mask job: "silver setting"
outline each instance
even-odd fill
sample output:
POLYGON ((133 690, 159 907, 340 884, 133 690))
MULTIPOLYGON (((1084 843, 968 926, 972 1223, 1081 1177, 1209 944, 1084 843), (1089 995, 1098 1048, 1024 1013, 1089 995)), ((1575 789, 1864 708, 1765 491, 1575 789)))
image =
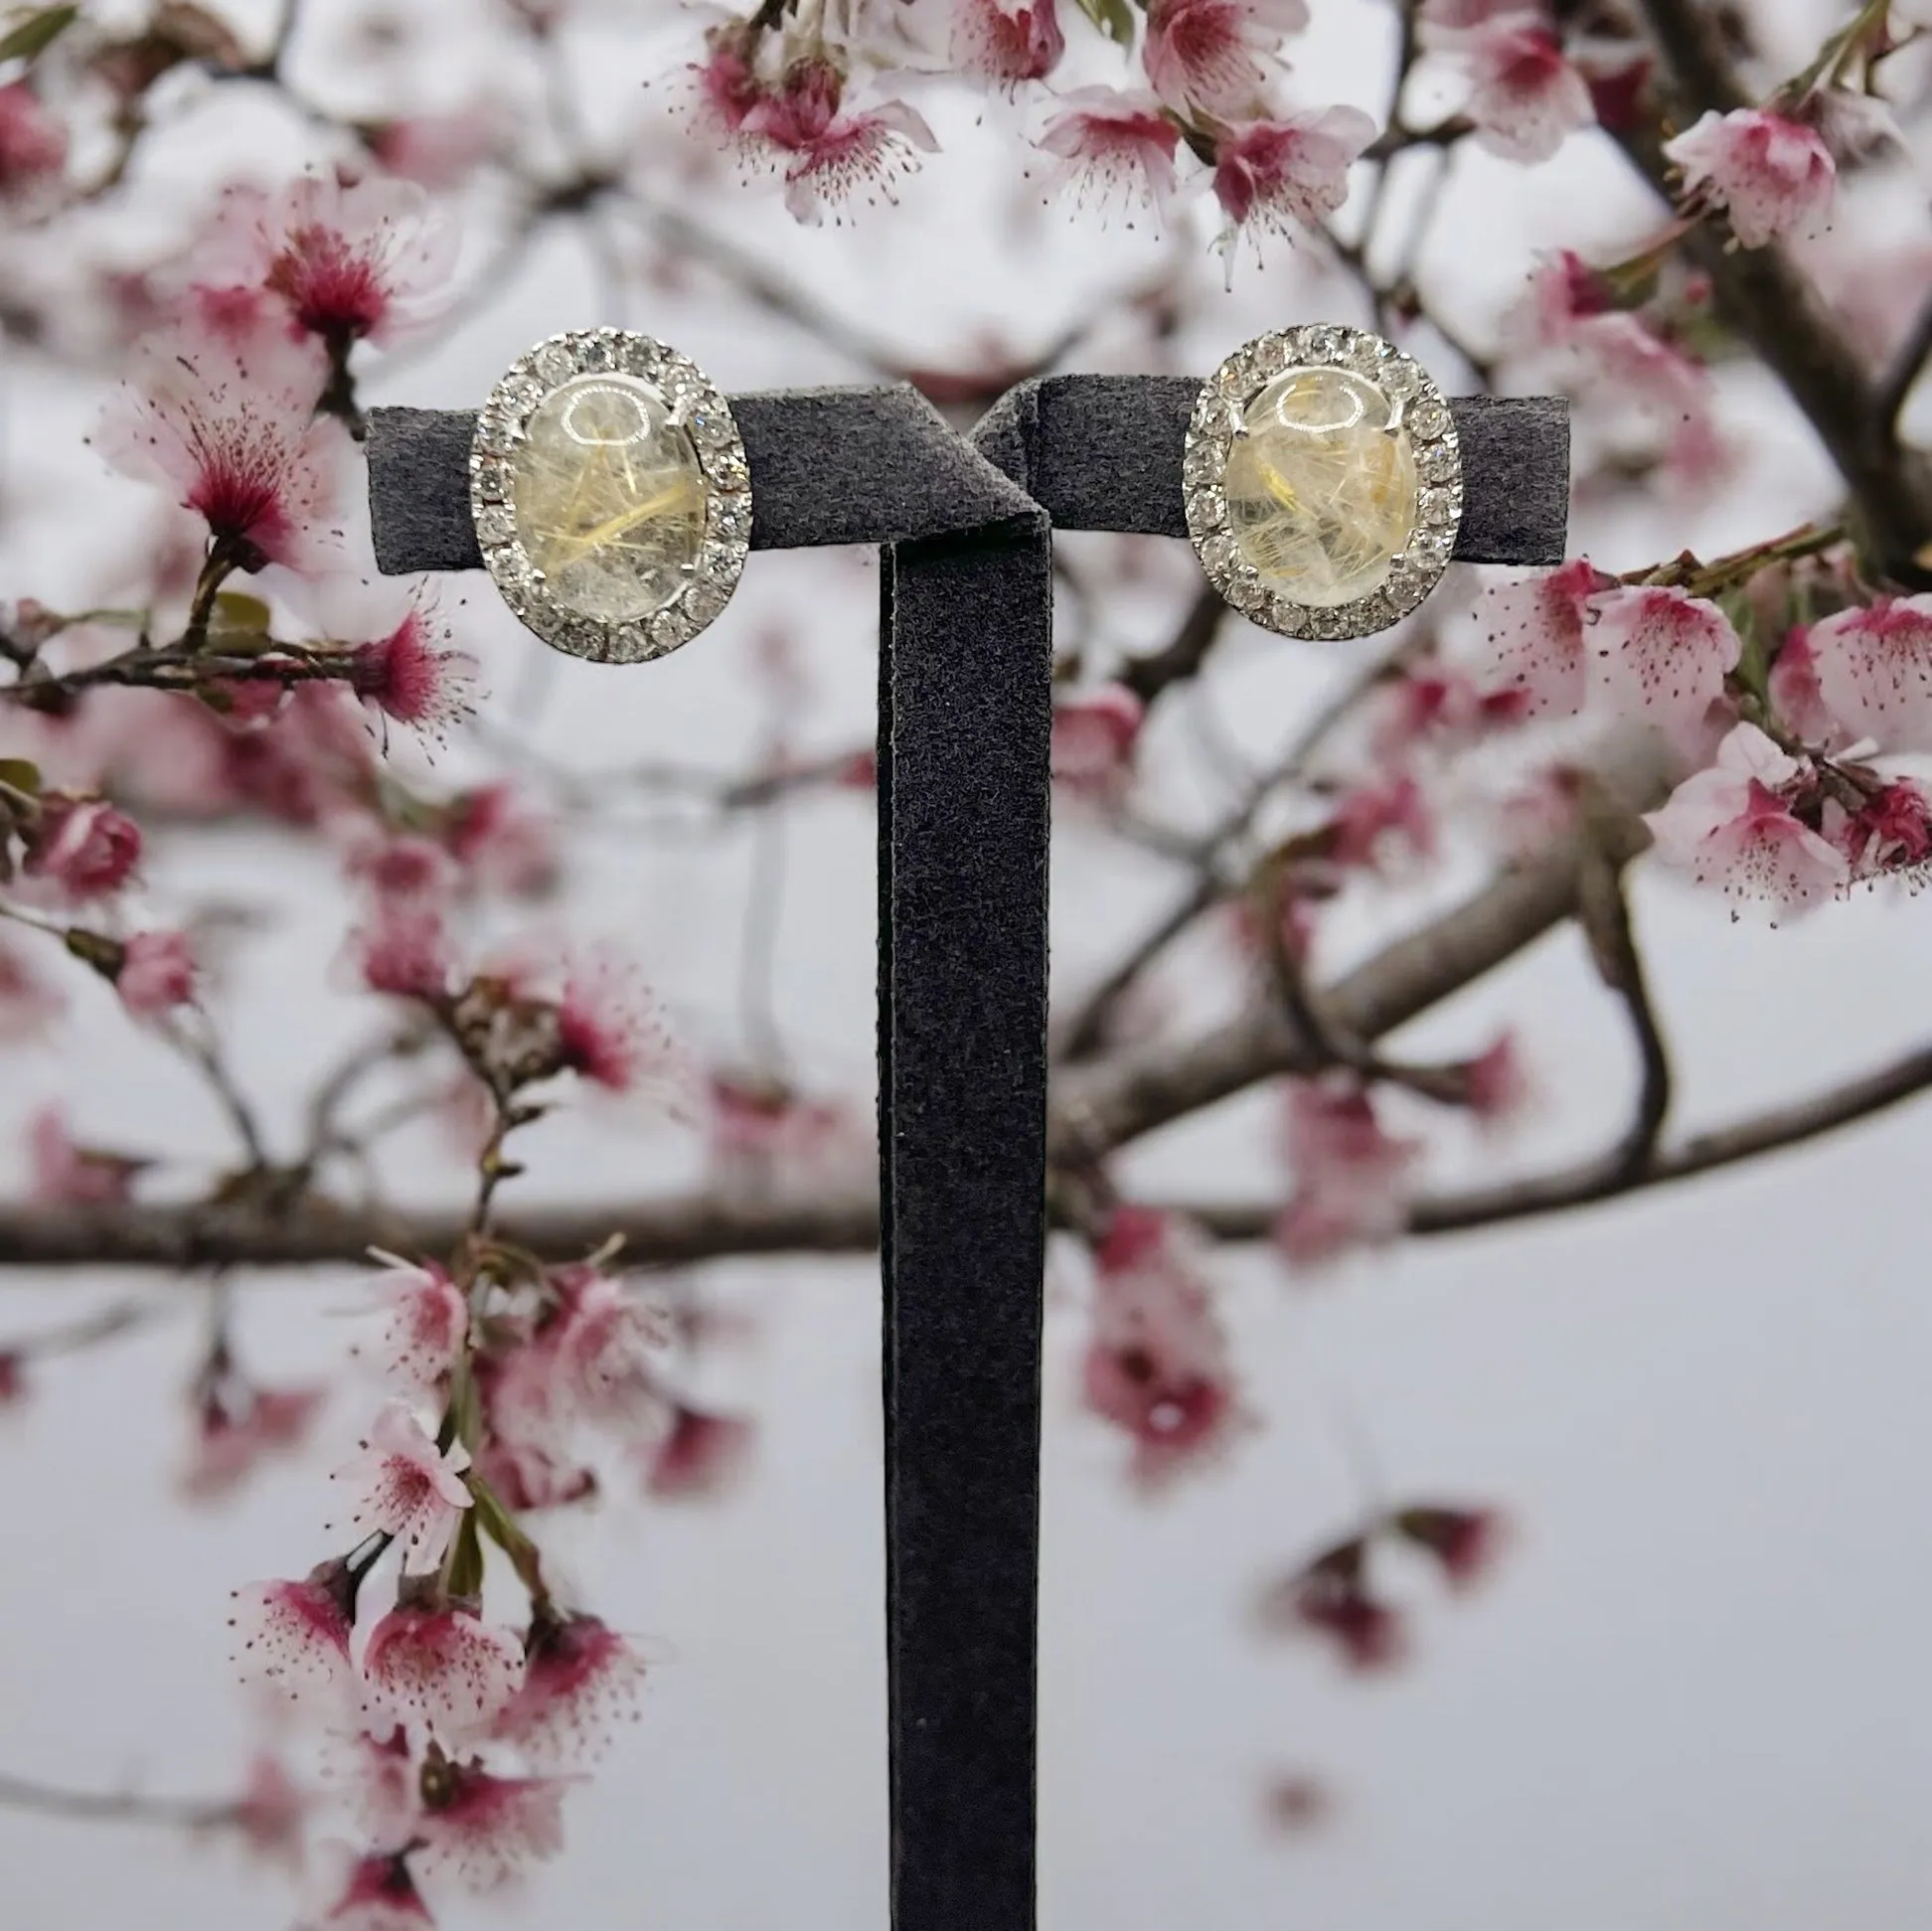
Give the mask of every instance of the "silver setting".
POLYGON ((751 523, 750 484, 744 449, 725 398, 689 358, 643 334, 607 328, 564 332, 542 341, 517 358, 495 385, 479 415, 469 462, 471 510, 483 559, 509 609, 537 636, 561 651, 603 663, 635 663, 662 657, 693 639, 722 612, 735 588, 746 557, 751 523), (674 421, 690 436, 704 480, 707 508, 705 542, 676 596, 653 612, 624 622, 604 622, 559 603, 523 547, 512 506, 514 465, 532 416, 552 393, 579 376, 609 372, 633 376, 658 391, 674 421))
POLYGON ((1294 638, 1347 639, 1376 634, 1415 610, 1439 580, 1453 553, 1464 504, 1460 447, 1452 411, 1434 382, 1414 360, 1373 333, 1331 324, 1314 324, 1269 332, 1241 346, 1203 385, 1185 439, 1183 477, 1188 531, 1208 579, 1226 602, 1259 626, 1294 638), (1414 528, 1404 552, 1390 559, 1388 575, 1373 591, 1330 608, 1300 604, 1274 587, 1246 561, 1227 529, 1223 471, 1247 407, 1265 387, 1289 370, 1328 365, 1346 368, 1373 383, 1386 395, 1414 452, 1418 482, 1414 528))

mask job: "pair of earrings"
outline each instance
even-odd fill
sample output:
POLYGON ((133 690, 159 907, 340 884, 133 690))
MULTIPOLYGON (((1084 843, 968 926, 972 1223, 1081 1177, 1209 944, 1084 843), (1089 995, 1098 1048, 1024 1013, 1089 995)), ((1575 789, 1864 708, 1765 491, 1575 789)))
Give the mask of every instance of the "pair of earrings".
MULTIPOLYGON (((728 603, 742 568, 751 530, 751 476, 727 401, 688 357, 641 334, 605 329, 556 335, 521 355, 495 386, 478 419, 470 462, 472 512, 482 556, 510 609, 553 647, 600 662, 637 662, 661 656, 697 636, 728 603)), ((1287 635, 1335 640, 1374 634, 1415 608, 1439 578, 1453 551, 1462 511, 1461 459, 1453 413, 1416 362, 1373 333, 1319 323, 1270 332, 1240 347, 1204 384, 1186 437, 1182 477, 1189 533, 1208 578, 1228 603, 1262 627, 1287 635)))

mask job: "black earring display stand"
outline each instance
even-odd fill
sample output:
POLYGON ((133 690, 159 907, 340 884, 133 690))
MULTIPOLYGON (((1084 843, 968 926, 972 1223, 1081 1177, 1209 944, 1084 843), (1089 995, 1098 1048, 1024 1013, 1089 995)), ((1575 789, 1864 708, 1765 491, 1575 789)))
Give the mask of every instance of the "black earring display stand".
MULTIPOLYGON (((967 441, 908 387, 753 395, 730 399, 753 480, 752 549, 871 543, 883 546, 879 756, 880 1125, 892 1924, 895 1931, 1028 1931, 1035 1921, 1035 1783, 1041 1299, 1046 1234, 1046 912, 1051 646, 1050 528, 1184 535, 1181 447, 1199 384, 1186 379, 1068 376, 1026 384, 1001 401, 967 441)), ((1455 401, 1464 458, 1465 510, 1455 556, 1468 562, 1560 563, 1567 512, 1568 424, 1561 400, 1455 401)), ((374 410, 367 443, 378 565, 391 574, 482 566, 468 508, 469 411, 374 410)))

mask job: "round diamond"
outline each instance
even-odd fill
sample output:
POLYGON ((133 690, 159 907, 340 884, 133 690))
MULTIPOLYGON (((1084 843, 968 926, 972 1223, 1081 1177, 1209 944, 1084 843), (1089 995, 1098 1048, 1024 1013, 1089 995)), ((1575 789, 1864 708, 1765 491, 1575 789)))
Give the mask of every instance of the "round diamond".
POLYGON ((534 409, 512 468, 515 528, 531 561, 544 573, 550 598, 566 612, 601 623, 620 623, 648 616, 675 597, 703 549, 706 515, 704 475, 688 432, 669 420, 669 410, 660 392, 633 376, 584 373, 561 384, 534 409))
MULTIPOLYGON (((1417 520, 1414 454, 1399 411, 1379 387, 1353 370, 1326 365, 1293 368, 1271 381, 1244 410, 1243 431, 1229 450, 1223 481, 1231 541, 1268 586, 1305 606, 1328 609, 1354 601, 1376 588, 1387 575, 1390 558, 1407 546, 1417 520)), ((1203 548, 1204 563, 1213 572, 1212 543, 1203 548)))
POLYGON ((516 535, 516 522, 514 514, 507 505, 498 504, 480 509, 474 520, 479 542, 484 545, 499 545, 509 541, 516 535))
POLYGON ((1441 436, 1449 426, 1449 414, 1445 405, 1434 397, 1426 397, 1408 412, 1408 424, 1416 435, 1427 439, 1441 436))

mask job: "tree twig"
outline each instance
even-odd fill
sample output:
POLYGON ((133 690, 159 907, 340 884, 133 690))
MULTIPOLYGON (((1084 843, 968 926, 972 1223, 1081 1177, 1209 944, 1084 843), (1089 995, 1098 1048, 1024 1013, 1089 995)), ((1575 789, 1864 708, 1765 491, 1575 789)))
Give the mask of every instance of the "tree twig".
MULTIPOLYGON (((1882 1112, 1932 1088, 1932 1046, 1923 1046, 1880 1068, 1806 1098, 1691 1137, 1620 1172, 1617 1162, 1595 1159, 1548 1174, 1460 1193, 1423 1198, 1412 1205, 1405 1230, 1420 1237, 1453 1233, 1572 1209, 1678 1182, 1803 1144, 1882 1112)), ((1265 1239, 1281 1217, 1280 1202, 1261 1204, 1186 1206, 1179 1208, 1223 1240, 1265 1239)))

